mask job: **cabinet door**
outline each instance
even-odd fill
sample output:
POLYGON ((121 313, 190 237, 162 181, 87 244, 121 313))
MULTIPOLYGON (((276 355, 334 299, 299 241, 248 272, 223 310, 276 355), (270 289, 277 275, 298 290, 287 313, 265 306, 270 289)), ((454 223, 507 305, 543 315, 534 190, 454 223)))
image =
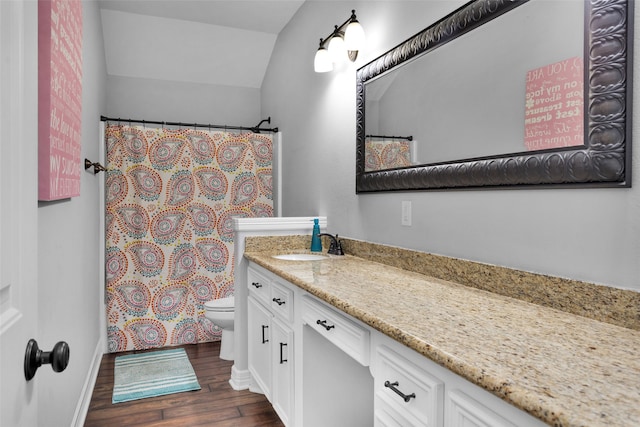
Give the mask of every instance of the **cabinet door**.
POLYGON ((271 367, 272 363, 271 340, 272 331, 271 330, 272 317, 269 311, 264 308, 255 298, 248 296, 248 367, 255 383, 269 400, 271 396, 271 378, 272 374, 271 367))
POLYGON ((272 388, 272 403, 275 410, 279 415, 285 426, 291 425, 291 417, 293 416, 294 388, 294 362, 293 358, 294 352, 293 332, 291 328, 284 323, 277 319, 272 319, 272 361, 273 365, 272 388))

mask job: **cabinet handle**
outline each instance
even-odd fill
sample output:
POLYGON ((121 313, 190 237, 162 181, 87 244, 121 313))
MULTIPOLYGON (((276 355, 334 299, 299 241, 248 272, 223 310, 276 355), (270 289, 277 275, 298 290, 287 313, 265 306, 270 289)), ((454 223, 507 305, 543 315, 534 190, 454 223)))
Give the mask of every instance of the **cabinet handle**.
POLYGON ((287 362, 289 361, 287 359, 283 359, 283 347, 288 345, 286 344, 288 343, 282 343, 281 341, 280 346, 280 364, 284 364, 282 363, 287 362))
POLYGON ((279 298, 273 298, 272 301, 277 303, 280 306, 286 303, 284 302, 286 301, 283 301, 279 298))
POLYGON ((415 392, 408 395, 402 393, 399 389, 395 388, 399 385, 398 381, 396 381, 392 383, 388 381, 385 381, 384 386, 391 389, 393 391, 398 395, 406 402, 408 403, 411 399, 412 398, 416 398, 415 392))
POLYGON ((252 286, 253 286, 257 289, 261 288, 263 285, 258 282, 252 282, 252 286))
POLYGON ((336 325, 327 325, 327 320, 317 320, 317 324, 323 327, 328 331, 336 327, 334 326, 336 325))
POLYGON ((267 339, 265 339, 265 330, 268 329, 269 326, 267 325, 262 325, 262 345, 270 341, 267 339))

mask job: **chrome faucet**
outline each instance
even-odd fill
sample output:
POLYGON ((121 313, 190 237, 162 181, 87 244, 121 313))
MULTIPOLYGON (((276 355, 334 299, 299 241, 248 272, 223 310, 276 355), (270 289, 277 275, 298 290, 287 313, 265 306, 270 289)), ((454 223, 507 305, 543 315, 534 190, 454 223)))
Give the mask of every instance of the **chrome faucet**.
POLYGON ((330 234, 326 233, 321 233, 317 235, 320 236, 327 236, 332 239, 331 240, 330 246, 327 253, 329 254, 336 255, 344 255, 340 239, 339 241, 338 238, 338 233, 334 236, 330 234))

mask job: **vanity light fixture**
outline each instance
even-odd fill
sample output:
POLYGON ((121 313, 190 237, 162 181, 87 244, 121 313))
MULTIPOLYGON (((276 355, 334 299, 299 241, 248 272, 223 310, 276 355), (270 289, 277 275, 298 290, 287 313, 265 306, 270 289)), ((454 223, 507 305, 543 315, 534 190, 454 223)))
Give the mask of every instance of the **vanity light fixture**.
POLYGON ((359 51, 364 47, 365 39, 364 31, 355 14, 355 10, 352 10, 351 16, 340 26, 335 25, 334 30, 328 37, 320 39, 319 47, 314 58, 314 71, 320 73, 327 72, 333 70, 333 64, 340 62, 346 57, 353 63, 356 59, 359 51))

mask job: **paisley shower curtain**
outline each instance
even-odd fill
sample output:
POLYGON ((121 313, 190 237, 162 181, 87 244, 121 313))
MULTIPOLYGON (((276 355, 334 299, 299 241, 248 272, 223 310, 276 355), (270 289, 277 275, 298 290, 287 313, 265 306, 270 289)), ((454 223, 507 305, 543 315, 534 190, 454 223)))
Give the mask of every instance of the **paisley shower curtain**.
POLYGON ((395 139, 389 139, 377 140, 373 138, 367 138, 365 141, 365 171, 373 171, 401 167, 406 167, 411 165, 411 149, 409 140, 395 139))
POLYGON ((204 316, 204 302, 234 294, 233 271, 234 259, 232 221, 233 217, 258 217, 273 216, 272 178, 272 135, 188 129, 147 128, 143 126, 106 125, 107 165, 106 188, 106 286, 108 347, 110 352, 133 350, 219 340, 222 331, 204 316))

